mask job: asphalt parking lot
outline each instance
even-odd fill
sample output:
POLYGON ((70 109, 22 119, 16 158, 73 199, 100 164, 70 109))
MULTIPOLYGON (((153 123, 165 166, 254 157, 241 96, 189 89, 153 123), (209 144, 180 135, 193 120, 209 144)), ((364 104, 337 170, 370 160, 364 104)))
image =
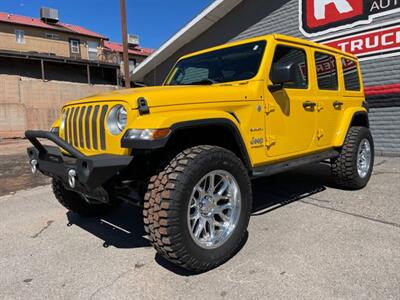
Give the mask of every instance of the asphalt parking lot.
MULTIPOLYGON (((217 269, 198 275, 191 274, 178 269, 157 256, 146 240, 142 226, 140 211, 134 207, 124 205, 111 214, 100 218, 84 219, 63 209, 55 200, 48 185, 20 191, 10 194, 0 185, 5 196, 0 197, 0 299, 165 299, 291 299, 295 298, 312 299, 400 299, 400 158, 377 158, 374 174, 368 187, 360 191, 343 191, 331 187, 328 166, 322 164, 309 166, 291 172, 253 181, 254 205, 247 242, 235 257, 217 269)), ((47 182, 33 184, 23 184, 26 188, 47 182)))

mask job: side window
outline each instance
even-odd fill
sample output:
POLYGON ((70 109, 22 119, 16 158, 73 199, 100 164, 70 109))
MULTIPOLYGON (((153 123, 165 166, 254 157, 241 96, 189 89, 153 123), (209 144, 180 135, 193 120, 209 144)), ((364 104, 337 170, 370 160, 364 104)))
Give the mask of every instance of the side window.
POLYGON ((341 60, 344 79, 345 87, 346 90, 351 91, 360 91, 360 80, 357 65, 355 61, 349 59, 343 58, 341 60))
POLYGON ((295 73, 296 81, 292 83, 285 83, 284 86, 286 88, 291 88, 304 89, 308 87, 308 75, 306 55, 305 51, 300 49, 286 46, 277 46, 276 50, 274 55, 273 64, 278 63, 284 63, 293 62, 295 65, 296 75, 295 73))
POLYGON ((338 90, 338 82, 337 73, 336 60, 334 56, 327 54, 316 52, 315 55, 315 59, 318 85, 319 89, 324 90, 338 90))

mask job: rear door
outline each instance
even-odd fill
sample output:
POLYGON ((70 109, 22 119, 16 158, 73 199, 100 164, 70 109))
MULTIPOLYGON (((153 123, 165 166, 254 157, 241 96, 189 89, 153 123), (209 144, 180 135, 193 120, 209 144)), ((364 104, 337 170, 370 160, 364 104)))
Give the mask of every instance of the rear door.
MULTIPOLYGON (((283 89, 275 92, 267 91, 265 107, 266 115, 265 119, 266 149, 267 156, 278 158, 281 156, 292 156, 308 152, 312 143, 316 124, 314 108, 311 106, 305 108, 305 103, 309 102, 310 98, 309 69, 309 50, 296 45, 281 42, 276 45, 272 64, 277 63, 284 63, 291 62, 295 64, 296 80, 297 81, 285 84, 283 89)), ((269 84, 273 83, 269 80, 269 84)))
POLYGON ((337 121, 340 114, 344 108, 343 96, 339 87, 338 70, 339 63, 335 55, 321 50, 315 50, 313 56, 314 61, 313 72, 315 72, 316 83, 315 90, 312 94, 311 101, 316 103, 316 115, 317 121, 315 141, 315 146, 318 148, 326 148, 332 145, 334 136, 335 138, 337 121))

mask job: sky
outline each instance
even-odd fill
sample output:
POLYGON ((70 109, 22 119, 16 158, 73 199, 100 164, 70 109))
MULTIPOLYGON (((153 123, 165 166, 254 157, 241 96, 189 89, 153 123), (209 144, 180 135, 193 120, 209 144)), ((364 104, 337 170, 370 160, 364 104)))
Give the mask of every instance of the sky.
MULTIPOLYGON (((157 48, 161 45, 180 29, 189 22, 214 0, 126 0, 127 12, 127 25, 129 33, 139 35, 140 39, 140 43, 141 47, 157 48)), ((10 13, 35 17, 39 17, 39 13, 40 7, 46 7, 57 8, 59 12, 60 21, 71 24, 79 25, 106 36, 112 41, 121 42, 121 30, 119 0, 0 0, 0 11, 10 13)))

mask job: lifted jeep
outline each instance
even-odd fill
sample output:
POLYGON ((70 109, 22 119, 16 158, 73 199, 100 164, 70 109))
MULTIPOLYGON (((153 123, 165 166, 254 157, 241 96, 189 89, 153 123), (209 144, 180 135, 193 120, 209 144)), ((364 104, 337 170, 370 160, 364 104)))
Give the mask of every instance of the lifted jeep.
POLYGON ((68 103, 63 107, 60 119, 54 123, 50 132, 27 131, 26 136, 34 146, 28 149, 32 172, 38 170, 52 178, 54 194, 61 204, 75 213, 86 216, 98 215, 109 211, 121 201, 128 201, 143 207, 144 226, 152 244, 160 255, 182 267, 197 272, 202 272, 215 267, 232 257, 244 241, 252 206, 251 178, 273 174, 307 163, 330 160, 333 178, 339 188, 362 189, 370 179, 374 158, 374 147, 369 125, 359 64, 354 56, 316 43, 280 35, 268 35, 212 48, 182 57, 172 69, 163 86, 122 90, 93 96, 68 103), (54 142, 57 146, 42 145, 40 137, 54 142))

